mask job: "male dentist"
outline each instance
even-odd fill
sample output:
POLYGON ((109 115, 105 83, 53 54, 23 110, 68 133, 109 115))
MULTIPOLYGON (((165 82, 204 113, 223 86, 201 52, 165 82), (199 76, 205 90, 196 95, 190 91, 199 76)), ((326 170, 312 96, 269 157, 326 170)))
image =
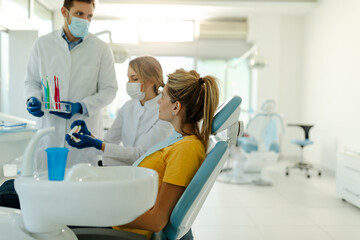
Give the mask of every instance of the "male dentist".
MULTIPOLYGON (((55 133, 43 137, 38 145, 35 170, 46 170, 46 155, 44 150, 49 147, 69 147, 65 141, 65 136, 70 130, 71 123, 75 120, 84 120, 97 137, 102 137, 102 118, 101 109, 113 101, 117 91, 117 84, 112 53, 108 45, 87 31, 93 16, 95 5, 94 0, 65 0, 61 12, 64 19, 64 25, 61 29, 41 37, 34 44, 28 64, 27 73, 25 79, 25 96, 27 100, 27 111, 37 118, 37 128, 55 126, 55 133), (44 90, 48 82, 52 98, 55 93, 55 86, 54 75, 58 76, 58 85, 61 101, 65 101, 71 105, 71 112, 67 113, 45 110, 41 103, 44 99, 44 90)), ((96 149, 82 150, 71 148, 68 157, 67 168, 79 163, 86 163, 97 164, 96 149)), ((49 101, 54 102, 53 98, 49 101)))

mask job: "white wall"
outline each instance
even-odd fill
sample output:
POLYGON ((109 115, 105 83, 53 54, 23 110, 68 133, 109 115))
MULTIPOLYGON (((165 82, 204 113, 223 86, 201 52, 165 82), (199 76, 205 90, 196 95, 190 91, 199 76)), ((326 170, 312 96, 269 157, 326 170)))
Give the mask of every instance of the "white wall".
POLYGON ((359 109, 360 97, 360 69, 359 65, 360 47, 360 33, 359 29, 360 17, 360 0, 320 0, 318 6, 307 18, 305 29, 304 65, 303 90, 301 96, 302 100, 302 121, 315 122, 316 126, 313 131, 313 137, 316 143, 305 155, 317 159, 327 168, 335 171, 336 161, 336 152, 345 148, 360 152, 360 113, 359 109))
POLYGON ((256 109, 257 111, 266 99, 272 99, 276 101, 278 113, 283 115, 285 122, 285 132, 282 137, 281 153, 284 158, 294 158, 300 156, 300 148, 290 143, 291 139, 298 138, 304 138, 304 134, 301 128, 286 127, 286 123, 300 123, 302 122, 300 109, 302 86, 303 50, 304 16, 286 16, 277 14, 271 15, 253 15, 249 16, 249 41, 256 43, 258 45, 260 54, 266 58, 268 63, 266 67, 258 70, 256 109))
MULTIPOLYGON (((282 16, 280 22, 280 52, 279 57, 280 65, 278 99, 278 111, 284 115, 285 128, 285 132, 282 139, 282 155, 288 159, 295 158, 299 158, 301 151, 297 145, 291 144, 291 139, 304 139, 304 131, 299 127, 288 127, 287 123, 313 123, 313 119, 310 119, 309 122, 304 122, 301 116, 301 107, 302 98, 303 74, 302 70, 303 66, 303 44, 305 20, 305 16, 282 16)), ((315 128, 312 128, 309 134, 311 139, 315 128)), ((310 146, 308 146, 304 152, 306 152, 310 146)))

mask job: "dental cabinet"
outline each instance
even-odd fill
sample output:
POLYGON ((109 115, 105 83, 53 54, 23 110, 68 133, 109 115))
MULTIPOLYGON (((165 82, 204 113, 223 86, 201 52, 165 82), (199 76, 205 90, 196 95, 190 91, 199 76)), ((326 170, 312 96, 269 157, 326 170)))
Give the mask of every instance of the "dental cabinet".
POLYGON ((336 182, 336 190, 338 195, 344 200, 353 204, 358 207, 360 207, 360 155, 356 153, 350 152, 339 152, 337 156, 336 182))

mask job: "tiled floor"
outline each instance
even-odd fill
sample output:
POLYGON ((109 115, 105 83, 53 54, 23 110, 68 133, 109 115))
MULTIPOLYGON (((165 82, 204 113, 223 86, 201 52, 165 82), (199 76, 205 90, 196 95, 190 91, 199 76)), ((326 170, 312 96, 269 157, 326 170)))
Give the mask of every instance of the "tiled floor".
POLYGON ((320 177, 314 174, 309 180, 298 170, 293 170, 289 177, 285 176, 286 161, 280 161, 277 165, 266 170, 266 174, 272 178, 273 186, 269 187, 250 185, 238 185, 216 182, 194 224, 192 229, 196 240, 234 239, 245 240, 360 240, 360 209, 346 202, 342 201, 340 197, 336 195, 334 176, 325 173, 320 177))

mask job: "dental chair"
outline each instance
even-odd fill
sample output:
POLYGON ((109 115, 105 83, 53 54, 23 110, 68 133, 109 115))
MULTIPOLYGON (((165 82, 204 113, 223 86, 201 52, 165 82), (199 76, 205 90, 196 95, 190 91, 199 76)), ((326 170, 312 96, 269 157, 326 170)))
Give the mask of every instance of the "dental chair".
POLYGON ((245 133, 245 137, 238 138, 237 142, 237 146, 230 150, 230 156, 227 164, 227 168, 224 168, 219 178, 220 181, 239 184, 253 184, 267 186, 272 185, 271 181, 264 176, 263 171, 264 167, 275 164, 279 156, 280 150, 279 143, 280 135, 284 132, 283 120, 281 116, 274 112, 275 106, 275 102, 272 100, 266 100, 261 107, 261 111, 252 118, 248 124, 245 133))
MULTIPOLYGON (((152 240, 176 240, 181 239, 184 235, 188 233, 195 219, 210 191, 228 156, 228 145, 235 143, 237 138, 243 131, 241 123, 238 121, 240 113, 240 106, 242 99, 238 96, 234 96, 223 103, 218 109, 213 120, 212 127, 212 135, 210 139, 207 155, 203 163, 184 192, 172 211, 169 222, 160 233, 154 233, 152 240), (226 130, 227 132, 227 141, 222 140, 217 134, 226 130)), ((73 230, 79 240, 136 240, 145 239, 143 235, 116 230, 96 228, 79 228, 73 230)))

